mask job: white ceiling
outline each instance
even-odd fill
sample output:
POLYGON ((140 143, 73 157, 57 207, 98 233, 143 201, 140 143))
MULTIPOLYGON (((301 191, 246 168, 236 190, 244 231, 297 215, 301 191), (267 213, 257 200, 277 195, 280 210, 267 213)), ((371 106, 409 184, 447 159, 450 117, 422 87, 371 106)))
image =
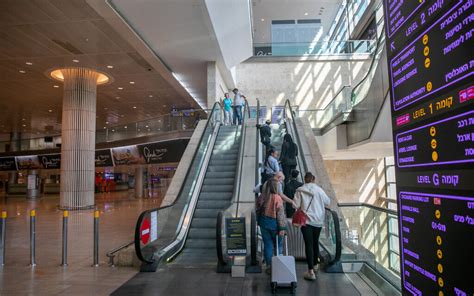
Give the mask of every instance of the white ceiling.
POLYGON ((334 20, 338 10, 343 0, 252 0, 253 25, 254 33, 254 43, 271 43, 271 20, 286 20, 309 19, 321 19, 321 23, 323 28, 323 36, 325 36, 330 28, 334 20))
POLYGON ((113 78, 113 83, 98 87, 97 112, 97 128, 105 126, 107 121, 111 125, 128 123, 146 119, 170 112, 172 104, 179 108, 199 107, 190 96, 183 93, 173 82, 165 78, 150 61, 145 59, 136 49, 84 0, 44 0, 38 1, 24 0, 0 1, 0 135, 15 131, 34 135, 59 133, 61 128, 62 85, 47 76, 48 69, 71 66, 88 67, 107 73, 113 78))

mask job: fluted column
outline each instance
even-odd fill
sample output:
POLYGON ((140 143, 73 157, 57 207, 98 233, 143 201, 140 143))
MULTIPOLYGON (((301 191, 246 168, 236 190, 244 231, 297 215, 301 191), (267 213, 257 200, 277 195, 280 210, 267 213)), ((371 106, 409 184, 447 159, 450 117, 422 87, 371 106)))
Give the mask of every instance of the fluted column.
POLYGON ((96 97, 98 73, 93 70, 82 68, 61 69, 64 79, 64 92, 62 113, 61 152, 61 173, 60 196, 60 207, 63 209, 84 209, 93 207, 95 203, 94 194, 94 171, 96 120, 96 97))

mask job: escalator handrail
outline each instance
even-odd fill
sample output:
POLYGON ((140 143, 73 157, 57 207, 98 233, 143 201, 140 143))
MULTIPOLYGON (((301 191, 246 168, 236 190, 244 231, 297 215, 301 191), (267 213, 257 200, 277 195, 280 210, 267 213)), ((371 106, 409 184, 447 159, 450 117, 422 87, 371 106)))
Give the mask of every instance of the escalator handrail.
MULTIPOLYGON (((259 130, 257 130, 256 135, 256 153, 255 172, 255 184, 260 184, 260 164, 260 153, 261 149, 260 134, 259 130)), ((257 128, 260 124, 260 101, 257 97, 256 120, 257 128)))
POLYGON ((290 119, 292 127, 291 126, 293 133, 293 138, 296 138, 297 143, 299 152, 298 154, 303 166, 303 170, 300 169, 301 175, 302 175, 308 171, 308 166, 305 159, 302 155, 302 151, 303 153, 301 142, 298 131, 296 127, 296 122, 295 117, 296 119, 295 113, 292 108, 290 100, 286 100, 285 103, 284 114, 285 118, 288 118, 290 119), (287 110, 288 107, 290 116, 288 117, 287 110))
POLYGON ((246 124, 248 118, 250 118, 250 108, 247 100, 245 99, 243 115, 241 127, 241 131, 240 136, 241 137, 239 150, 238 155, 238 161, 236 173, 236 177, 234 181, 233 196, 234 202, 235 200, 236 206, 235 217, 239 216, 238 215, 240 200, 240 186, 242 171, 244 155, 245 144, 246 124))
MULTIPOLYGON (((145 259, 141 251, 140 244, 140 228, 142 224, 144 217, 148 214, 155 211, 160 211, 171 207, 175 205, 179 200, 183 192, 187 178, 188 178, 192 170, 188 169, 182 183, 179 191, 175 200, 171 203, 167 205, 143 211, 139 216, 135 227, 134 242, 135 248, 135 252, 139 260, 146 263, 151 264, 155 261, 146 259, 145 259)), ((198 144, 196 149, 194 152, 191 163, 193 162, 197 154, 202 143, 204 137, 205 131, 209 128, 212 117, 217 106, 219 107, 219 113, 222 121, 222 116, 223 110, 221 102, 215 102, 213 106, 211 114, 209 116, 198 144)))
POLYGON ((325 210, 328 211, 331 216, 334 223, 335 240, 336 248, 334 256, 334 258, 327 264, 332 265, 337 262, 340 261, 342 253, 342 238, 339 220, 339 217, 336 211, 330 209, 326 207, 325 210))
MULTIPOLYGON (((288 118, 287 114, 287 107, 289 108, 290 112, 291 129, 293 138, 296 138, 297 143, 299 152, 298 155, 298 163, 300 167, 300 175, 303 176, 308 170, 308 166, 306 160, 304 156, 300 138, 296 125, 295 117, 295 113, 292 108, 290 100, 286 100, 285 105, 285 118, 288 118), (303 167, 301 171, 301 163, 303 167)), ((329 212, 334 222, 334 227, 336 242, 336 248, 334 258, 327 264, 331 265, 340 260, 342 252, 342 238, 340 226, 339 219, 337 212, 326 207, 325 210, 329 212)))
POLYGON ((377 64, 378 63, 375 63, 378 52, 380 48, 385 41, 384 34, 386 33, 381 33, 383 34, 379 37, 377 39, 376 47, 374 51, 374 55, 368 70, 362 79, 352 88, 351 93, 351 102, 352 104, 356 103, 353 100, 356 91, 368 78, 370 74, 373 69, 377 64))

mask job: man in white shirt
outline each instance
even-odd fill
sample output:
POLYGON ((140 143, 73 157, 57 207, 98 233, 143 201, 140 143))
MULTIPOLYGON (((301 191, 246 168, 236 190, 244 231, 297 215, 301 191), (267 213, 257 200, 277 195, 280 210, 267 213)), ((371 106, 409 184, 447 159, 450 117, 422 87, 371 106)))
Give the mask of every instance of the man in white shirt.
POLYGON ((233 121, 234 119, 234 125, 237 124, 241 125, 242 123, 242 105, 243 107, 245 101, 245 97, 241 94, 237 88, 235 88, 233 89, 234 97, 233 104, 234 112, 234 116, 233 121))

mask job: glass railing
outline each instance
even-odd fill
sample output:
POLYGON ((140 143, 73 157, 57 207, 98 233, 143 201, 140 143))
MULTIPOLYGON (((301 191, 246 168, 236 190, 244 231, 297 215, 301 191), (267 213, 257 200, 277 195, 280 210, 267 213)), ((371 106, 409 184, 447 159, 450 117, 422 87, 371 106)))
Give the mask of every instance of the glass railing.
POLYGON ((338 214, 334 211, 326 208, 325 215, 325 221, 323 225, 320 236, 320 244, 325 250, 328 254, 329 258, 328 259, 327 265, 332 265, 336 263, 340 262, 342 251, 342 240, 338 214))
MULTIPOLYGON (((145 120, 127 124, 117 125, 109 125, 97 129, 96 134, 96 144, 129 139, 140 137, 151 136, 158 135, 174 131, 178 131, 193 130, 197 123, 201 118, 205 117, 204 112, 197 111, 187 116, 178 116, 171 114, 163 115, 145 120)), ((19 140, 15 143, 8 141, 0 141, 0 153, 7 152, 7 146, 16 145, 15 151, 26 151, 52 149, 58 148, 61 143, 61 134, 56 134, 52 135, 45 135, 41 137, 30 137, 19 140), (50 139, 45 143, 45 137, 50 139)))
POLYGON ((145 211, 139 217, 136 225, 135 234, 135 248, 137 256, 141 261, 148 263, 152 263, 160 257, 155 257, 155 253, 175 240, 183 225, 191 222, 185 214, 193 199, 198 183, 199 176, 206 170, 204 164, 214 130, 216 125, 222 122, 222 110, 219 103, 215 103, 206 125, 205 129, 202 135, 193 159, 179 193, 176 198, 171 204, 145 211))
POLYGON ((299 56, 326 55, 336 55, 359 54, 364 54, 371 53, 375 47, 375 40, 349 40, 347 41, 328 41, 306 42, 293 42, 271 43, 254 43, 254 56, 262 57, 267 56, 278 56, 282 57, 299 56))
POLYGON ((351 101, 351 86, 343 86, 336 94, 330 102, 324 109, 302 110, 298 109, 296 113, 298 117, 305 117, 309 120, 310 124, 313 129, 322 129, 327 126, 335 119, 340 115, 349 114, 352 106, 351 101))
POLYGON ((379 274, 396 287, 400 286, 399 238, 398 231, 397 212, 389 209, 376 207, 371 205, 359 203, 352 204, 339 204, 340 209, 347 227, 342 234, 342 240, 343 244, 342 257, 342 262, 363 262, 369 265, 379 274))

